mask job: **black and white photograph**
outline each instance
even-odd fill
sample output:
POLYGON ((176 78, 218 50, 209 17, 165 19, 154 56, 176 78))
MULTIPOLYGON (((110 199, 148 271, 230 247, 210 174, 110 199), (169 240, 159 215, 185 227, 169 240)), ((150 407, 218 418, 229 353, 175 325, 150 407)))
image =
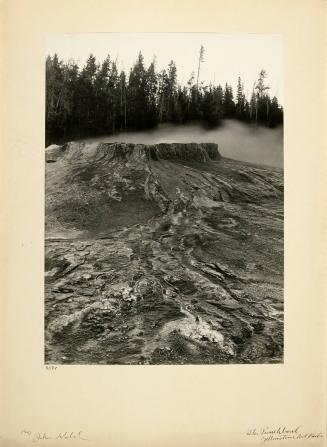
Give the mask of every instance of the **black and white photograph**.
POLYGON ((46 364, 91 365, 172 365, 275 364, 284 362, 284 257, 283 42, 280 34, 156 33, 87 33, 83 34, 48 34, 45 57, 45 214, 44 355, 46 364))

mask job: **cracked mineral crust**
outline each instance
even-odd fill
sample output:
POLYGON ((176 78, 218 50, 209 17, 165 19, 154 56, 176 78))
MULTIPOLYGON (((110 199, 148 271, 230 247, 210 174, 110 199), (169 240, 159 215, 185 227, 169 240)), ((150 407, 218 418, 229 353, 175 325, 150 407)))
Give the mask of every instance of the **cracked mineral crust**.
POLYGON ((254 165, 221 157, 216 144, 203 143, 142 145, 118 143, 72 143, 52 147, 46 153, 46 213, 45 272, 45 363, 90 364, 177 364, 278 363, 283 361, 283 170, 276 168, 254 165))

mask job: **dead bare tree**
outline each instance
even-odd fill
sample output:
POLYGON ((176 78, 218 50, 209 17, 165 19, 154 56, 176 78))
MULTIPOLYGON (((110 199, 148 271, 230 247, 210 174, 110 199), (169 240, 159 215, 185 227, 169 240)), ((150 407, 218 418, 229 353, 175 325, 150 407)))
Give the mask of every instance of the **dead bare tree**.
POLYGON ((197 79, 196 88, 196 102, 198 99, 198 85, 199 81, 200 69, 201 62, 204 62, 203 56, 204 54, 204 49, 203 45, 201 45, 199 54, 198 63, 197 79))

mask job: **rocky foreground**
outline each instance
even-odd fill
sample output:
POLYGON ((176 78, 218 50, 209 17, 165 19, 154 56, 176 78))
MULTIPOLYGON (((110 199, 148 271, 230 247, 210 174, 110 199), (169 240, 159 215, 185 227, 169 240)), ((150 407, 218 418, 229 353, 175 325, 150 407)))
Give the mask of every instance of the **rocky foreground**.
POLYGON ((283 171, 276 168, 261 167, 222 158, 215 144, 161 144, 150 146, 117 143, 87 144, 72 142, 60 147, 52 146, 46 150, 45 327, 46 363, 89 364, 158 364, 275 363, 283 361, 283 171))

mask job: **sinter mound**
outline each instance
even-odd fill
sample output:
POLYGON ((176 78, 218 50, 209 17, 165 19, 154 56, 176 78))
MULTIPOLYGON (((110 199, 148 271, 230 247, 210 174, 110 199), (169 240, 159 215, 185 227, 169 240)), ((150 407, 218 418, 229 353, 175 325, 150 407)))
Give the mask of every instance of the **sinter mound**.
POLYGON ((221 157, 216 144, 204 143, 146 145, 117 143, 100 143, 89 144, 72 142, 61 146, 52 145, 46 152, 46 359, 48 363, 118 363, 127 364, 150 363, 257 363, 282 361, 283 345, 283 173, 280 169, 250 165, 221 157))

